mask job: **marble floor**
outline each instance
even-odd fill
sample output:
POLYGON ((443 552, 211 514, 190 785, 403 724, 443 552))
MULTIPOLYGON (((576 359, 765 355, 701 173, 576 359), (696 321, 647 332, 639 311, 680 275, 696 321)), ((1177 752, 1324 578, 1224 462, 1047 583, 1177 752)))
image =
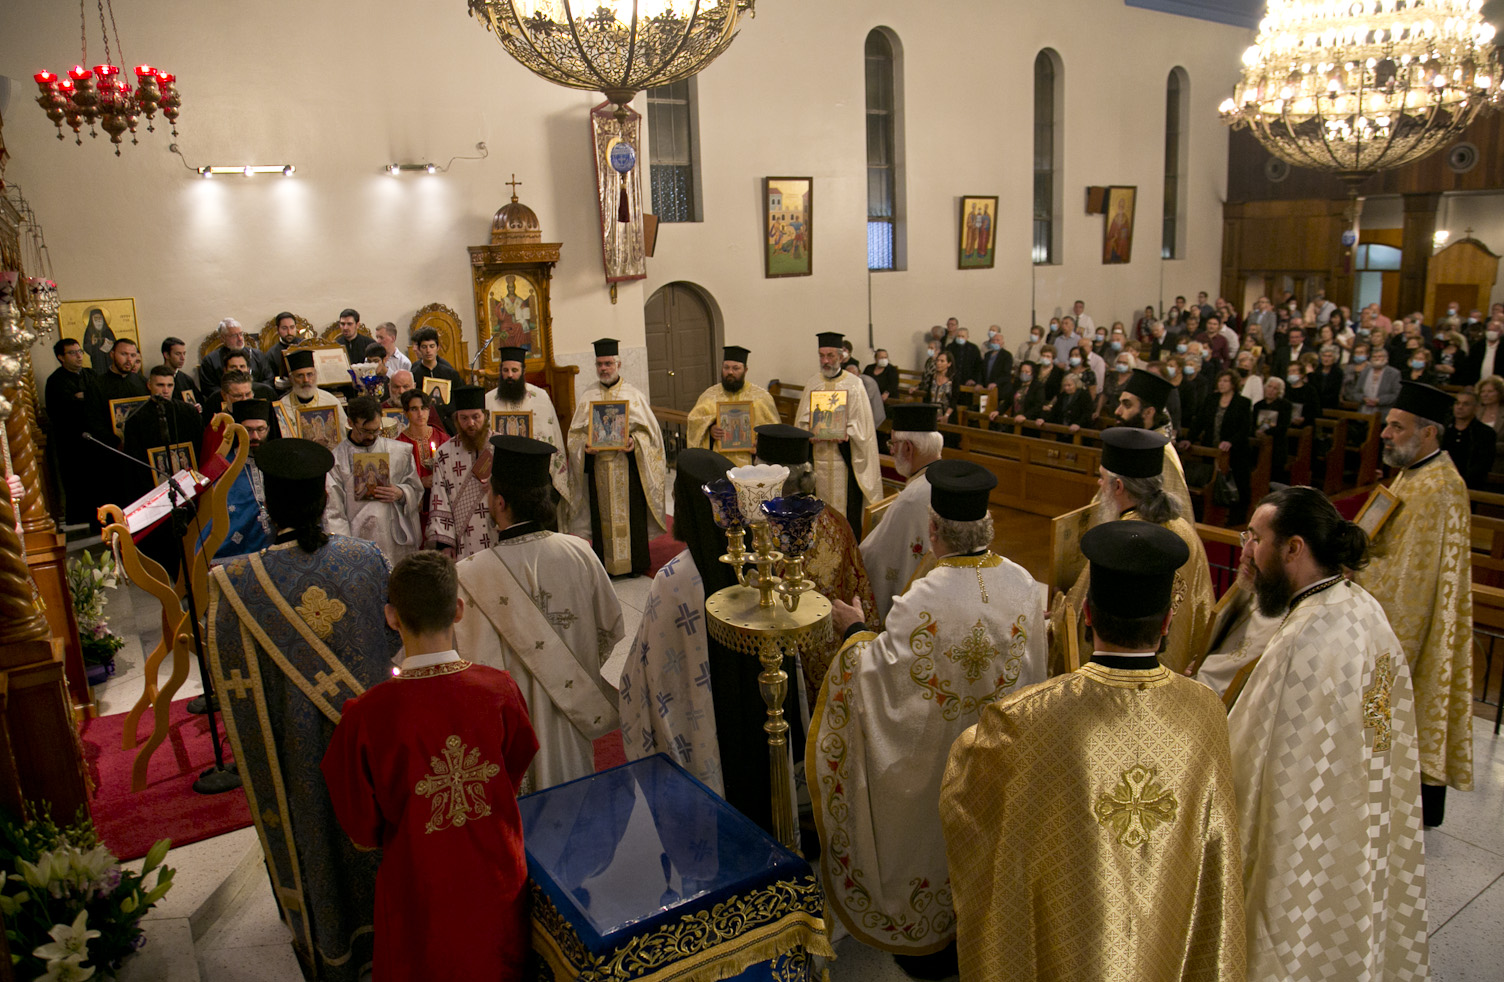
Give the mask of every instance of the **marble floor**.
MULTIPOLYGON (((126 965, 122 982, 297 982, 302 978, 276 910, 253 829, 246 829, 172 850, 168 862, 178 870, 173 891, 148 915, 148 945, 126 965)), ((1504 922, 1504 737, 1493 736, 1491 721, 1474 718, 1476 791, 1450 794, 1445 827, 1426 832, 1432 978, 1441 982, 1497 982, 1502 975, 1496 954, 1498 926, 1504 922)), ((118 675, 95 689, 102 714, 128 710, 143 689, 142 653, 150 651, 161 631, 155 602, 131 585, 116 590, 106 611, 115 630, 130 638, 118 657, 118 675)), ((830 965, 830 979, 876 982, 907 979, 889 956, 846 936, 836 944, 837 960, 830 965)), ((640 621, 650 581, 639 577, 614 583, 624 613, 626 639, 615 649, 604 675, 615 678, 640 621)), ((196 665, 179 698, 200 692, 196 665)))

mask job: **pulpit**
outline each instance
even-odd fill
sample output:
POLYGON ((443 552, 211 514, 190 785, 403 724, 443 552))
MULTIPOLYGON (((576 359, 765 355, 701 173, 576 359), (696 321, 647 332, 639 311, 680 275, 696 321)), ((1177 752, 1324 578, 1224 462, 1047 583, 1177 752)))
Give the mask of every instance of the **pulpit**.
POLYGON ((832 957, 825 930, 823 893, 810 866, 661 753, 519 799, 530 880, 534 953, 531 978, 561 981, 584 977, 622 980, 711 979, 815 979, 814 956, 832 957))

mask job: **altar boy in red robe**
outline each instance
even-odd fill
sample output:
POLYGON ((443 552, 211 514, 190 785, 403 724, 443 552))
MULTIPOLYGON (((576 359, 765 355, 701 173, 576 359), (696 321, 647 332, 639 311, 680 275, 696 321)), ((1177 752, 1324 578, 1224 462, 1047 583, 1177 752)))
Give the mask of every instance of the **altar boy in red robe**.
POLYGON ((436 978, 520 980, 530 947, 526 865, 516 793, 538 747, 522 695, 509 673, 464 661, 454 649, 453 625, 465 614, 452 559, 428 550, 401 560, 390 576, 385 618, 401 635, 406 656, 398 675, 346 703, 321 767, 339 824, 358 847, 384 850, 376 882, 373 981, 436 978))

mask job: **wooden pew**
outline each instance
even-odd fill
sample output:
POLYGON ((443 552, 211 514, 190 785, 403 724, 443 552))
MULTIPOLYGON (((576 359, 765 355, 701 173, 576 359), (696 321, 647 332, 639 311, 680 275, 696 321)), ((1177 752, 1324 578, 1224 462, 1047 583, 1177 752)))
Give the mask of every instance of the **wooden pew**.
MULTIPOLYGON (((1096 490, 1101 452, 1099 447, 951 424, 940 424, 941 433, 953 434, 959 443, 958 447, 945 449, 946 459, 970 460, 992 471, 1000 481, 989 499, 996 505, 1052 517, 1090 503, 1096 490)), ((1081 434, 1068 434, 1067 428, 1057 426, 1052 429, 1078 438, 1081 434)))
MULTIPOLYGON (((1324 416, 1314 421, 1315 439, 1325 446, 1326 450, 1320 461, 1313 461, 1313 475, 1320 483, 1316 484, 1329 496, 1351 485, 1344 479, 1345 464, 1348 454, 1349 419, 1345 418, 1332 418, 1324 416)), ((1361 479, 1361 466, 1356 475, 1358 484, 1361 479)))
MULTIPOLYGON (((1346 460, 1356 460, 1355 479, 1347 480, 1338 488, 1358 486, 1371 483, 1380 465, 1382 442, 1381 438, 1382 420, 1377 415, 1331 409, 1323 410, 1323 418, 1347 421, 1349 434, 1364 432, 1362 442, 1356 447, 1349 447, 1346 442, 1333 445, 1333 456, 1341 456, 1346 460), (1340 447, 1343 451, 1341 455, 1335 453, 1340 447)), ((1328 489, 1328 493, 1334 493, 1333 489, 1328 489)))
POLYGON ((1314 444, 1313 427, 1307 426, 1297 428, 1289 428, 1286 433, 1286 440, 1295 440, 1295 448, 1292 453, 1287 447, 1287 471, 1290 485, 1312 485, 1312 460, 1314 444))

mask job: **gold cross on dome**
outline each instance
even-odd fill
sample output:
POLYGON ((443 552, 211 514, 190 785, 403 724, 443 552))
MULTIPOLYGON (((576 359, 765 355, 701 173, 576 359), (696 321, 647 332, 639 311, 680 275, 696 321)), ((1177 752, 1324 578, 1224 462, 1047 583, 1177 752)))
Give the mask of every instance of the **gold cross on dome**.
POLYGON ((1120 843, 1133 848, 1143 844, 1160 824, 1173 822, 1177 809, 1177 802, 1173 792, 1161 788, 1155 780, 1157 769, 1136 765, 1123 773, 1112 793, 1099 795, 1094 811, 1100 823, 1112 826, 1120 843))
POLYGON ((518 199, 516 192, 516 187, 520 185, 522 182, 516 180, 514 172, 512 175, 512 180, 504 183, 508 184, 512 189, 512 201, 516 202, 518 199))
POLYGON ((1390 698, 1394 675, 1390 653, 1385 653, 1376 659, 1373 681, 1364 691, 1362 708, 1365 730, 1372 729, 1374 733, 1372 749, 1374 753, 1385 753, 1391 748, 1391 732, 1392 710, 1390 698))

